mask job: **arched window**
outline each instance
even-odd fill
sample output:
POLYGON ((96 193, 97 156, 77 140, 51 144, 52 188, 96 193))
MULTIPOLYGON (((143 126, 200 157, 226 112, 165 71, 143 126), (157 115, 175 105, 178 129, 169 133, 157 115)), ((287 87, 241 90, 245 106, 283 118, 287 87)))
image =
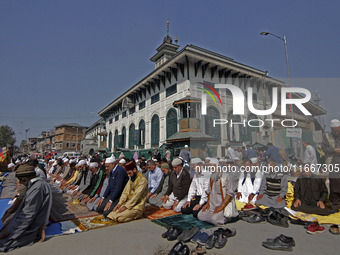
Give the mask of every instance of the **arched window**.
POLYGON ((125 125, 122 129, 121 142, 121 147, 124 148, 125 148, 126 142, 125 144, 126 138, 126 130, 125 125))
POLYGON ((174 134, 177 133, 177 113, 175 109, 173 108, 171 108, 168 112, 166 118, 166 130, 167 138, 168 138, 174 134))
POLYGON ((129 127, 129 149, 133 149, 135 144, 135 125, 132 123, 129 127))
POLYGON ((116 128, 114 138, 114 148, 118 148, 119 146, 119 138, 118 131, 116 128))
POLYGON ((112 132, 110 131, 108 139, 109 139, 108 144, 108 149, 111 153, 112 149, 112 132))
POLYGON ((140 146, 144 146, 145 142, 145 121, 142 119, 139 123, 139 139, 138 143, 140 146))
POLYGON ((215 125, 215 128, 214 125, 214 119, 220 119, 220 115, 218 110, 217 108, 213 106, 209 106, 207 109, 207 113, 205 117, 205 132, 206 134, 211 136, 214 137, 215 140, 220 140, 221 136, 221 125, 215 125))
POLYGON ((151 146, 155 146, 158 147, 159 145, 159 137, 160 132, 159 118, 157 114, 156 114, 152 117, 151 122, 151 146))

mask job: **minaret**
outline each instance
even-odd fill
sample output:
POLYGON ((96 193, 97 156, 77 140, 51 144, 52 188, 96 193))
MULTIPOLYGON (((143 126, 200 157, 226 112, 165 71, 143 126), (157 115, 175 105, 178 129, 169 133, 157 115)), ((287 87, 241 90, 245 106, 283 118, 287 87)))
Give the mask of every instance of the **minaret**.
MULTIPOLYGON (((164 36, 163 42, 156 50, 158 51, 157 52, 150 60, 153 62, 155 62, 155 69, 156 69, 164 63, 175 55, 177 54, 177 50, 179 47, 180 46, 172 43, 172 39, 169 35, 169 18, 167 21, 167 34, 165 38, 164 36)), ((176 39, 177 41, 177 36, 176 39)))

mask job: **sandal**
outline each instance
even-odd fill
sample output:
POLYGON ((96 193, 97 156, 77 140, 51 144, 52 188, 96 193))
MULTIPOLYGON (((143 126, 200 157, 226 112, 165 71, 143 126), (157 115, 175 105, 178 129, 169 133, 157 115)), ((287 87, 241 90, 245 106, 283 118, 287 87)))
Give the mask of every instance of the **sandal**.
POLYGON ((335 235, 339 235, 340 233, 339 234, 339 229, 338 225, 331 225, 329 229, 329 232, 335 235))

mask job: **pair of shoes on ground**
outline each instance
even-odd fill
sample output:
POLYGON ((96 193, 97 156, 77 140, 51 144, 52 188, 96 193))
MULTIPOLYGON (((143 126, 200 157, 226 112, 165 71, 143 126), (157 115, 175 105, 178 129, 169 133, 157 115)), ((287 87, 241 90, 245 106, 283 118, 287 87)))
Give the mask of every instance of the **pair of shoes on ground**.
POLYGON ((229 228, 223 229, 224 228, 219 228, 208 238, 205 244, 206 249, 211 249, 215 247, 215 248, 219 249, 223 248, 226 244, 228 240, 228 237, 231 237, 236 235, 236 230, 232 229, 227 229, 229 228))
POLYGON ((339 226, 335 224, 333 225, 331 225, 329 229, 329 231, 331 234, 338 235, 340 234, 339 231, 339 226))
POLYGON ((172 241, 177 239, 178 236, 182 233, 182 229, 181 229, 177 227, 173 227, 169 228, 166 232, 162 234, 162 237, 167 239, 168 241, 172 241))
POLYGON ((273 239, 267 239, 266 241, 262 242, 262 246, 268 249, 275 250, 288 251, 292 251, 294 246, 295 246, 295 242, 293 238, 291 237, 286 236, 282 234, 281 235, 273 239))
POLYGON ((199 231, 199 228, 195 226, 194 226, 186 230, 184 230, 179 236, 178 234, 177 240, 186 243, 184 242, 189 242, 192 237, 199 231))
POLYGON ((268 215, 266 219, 267 219, 267 221, 273 225, 282 227, 287 228, 289 227, 288 221, 288 217, 279 212, 272 210, 268 215))
POLYGON ((307 230, 306 232, 310 234, 322 233, 325 232, 325 227, 321 226, 317 223, 312 223, 307 226, 307 230))
POLYGON ((190 250, 188 246, 183 244, 182 242, 177 242, 173 247, 168 254, 171 255, 188 255, 190 254, 190 250))

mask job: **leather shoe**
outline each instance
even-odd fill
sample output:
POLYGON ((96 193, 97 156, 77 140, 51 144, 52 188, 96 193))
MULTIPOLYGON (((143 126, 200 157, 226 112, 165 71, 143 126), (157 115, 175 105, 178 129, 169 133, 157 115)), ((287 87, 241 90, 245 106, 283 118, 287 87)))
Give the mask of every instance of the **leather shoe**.
POLYGON ((225 229, 223 229, 223 233, 227 238, 232 237, 236 235, 236 230, 232 228, 231 229, 227 228, 225 229))
POLYGON ((216 234, 217 236, 217 238, 214 244, 214 247, 218 249, 219 249, 223 248, 226 244, 227 242, 227 238, 223 233, 223 229, 219 229, 216 234))
POLYGON ((262 246, 266 248, 274 250, 291 251, 293 250, 291 245, 284 243, 277 238, 276 238, 271 241, 266 241, 262 243, 262 246))
POLYGON ((178 255, 189 255, 190 254, 190 250, 188 246, 186 245, 184 245, 180 251, 179 250, 178 255))
POLYGON ((214 234, 213 234, 210 236, 209 237, 205 244, 206 249, 210 249, 214 248, 215 243, 217 239, 217 235, 215 230, 214 234))
POLYGON ((177 242, 170 251, 168 255, 175 255, 179 254, 179 252, 183 247, 183 243, 181 242, 177 242))
POLYGON ((176 240, 179 235, 180 235, 182 231, 181 229, 177 227, 173 227, 172 231, 170 231, 169 236, 168 234, 167 240, 170 241, 176 240))
POLYGON ((281 235, 273 239, 269 239, 268 237, 267 241, 270 242, 274 242, 274 241, 281 244, 286 245, 288 245, 295 246, 295 242, 293 238, 291 237, 286 236, 282 234, 281 235))
POLYGON ((195 226, 194 226, 186 230, 184 230, 179 236, 178 234, 177 240, 179 241, 186 242, 190 241, 190 240, 199 230, 199 228, 195 226))
POLYGON ((267 220, 270 223, 277 226, 288 228, 288 217, 285 216, 277 212, 274 211, 268 215, 267 220))
POLYGON ((161 235, 163 238, 167 238, 169 235, 169 233, 173 231, 173 227, 170 227, 168 230, 161 235))
POLYGON ((241 219, 249 223, 258 223, 265 222, 265 219, 262 217, 258 215, 254 214, 248 217, 244 217, 241 219))

